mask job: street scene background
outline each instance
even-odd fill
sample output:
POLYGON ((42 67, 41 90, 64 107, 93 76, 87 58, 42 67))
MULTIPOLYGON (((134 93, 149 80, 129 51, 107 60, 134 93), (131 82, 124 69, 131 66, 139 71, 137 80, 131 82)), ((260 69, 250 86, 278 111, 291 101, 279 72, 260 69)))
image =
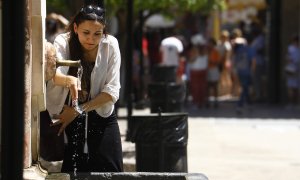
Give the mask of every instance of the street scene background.
MULTIPOLYGON (((132 116, 153 114, 186 112, 188 116, 187 171, 191 173, 203 173, 211 180, 226 179, 238 180, 243 179, 265 180, 270 179, 284 179, 295 180, 300 178, 300 145, 299 141, 300 133, 300 123, 299 119, 300 59, 299 39, 300 29, 300 2, 291 0, 282 2, 277 1, 255 0, 175 1, 170 0, 153 2, 135 0, 129 7, 131 1, 115 1, 105 0, 104 4, 107 11, 108 32, 118 38, 122 56, 121 73, 121 87, 120 98, 116 105, 123 145, 125 171, 136 171, 135 144, 126 140, 128 129, 128 121, 132 116), (179 41, 179 45, 169 40, 177 49, 176 56, 163 54, 167 50, 171 50, 170 46, 163 46, 163 41, 170 37, 176 37, 179 41)), ((63 1, 47 0, 46 37, 49 42, 53 42, 56 36, 64 31, 72 14, 81 7, 83 1, 63 1)), ((61 164, 49 164, 50 171, 57 172, 61 164)))

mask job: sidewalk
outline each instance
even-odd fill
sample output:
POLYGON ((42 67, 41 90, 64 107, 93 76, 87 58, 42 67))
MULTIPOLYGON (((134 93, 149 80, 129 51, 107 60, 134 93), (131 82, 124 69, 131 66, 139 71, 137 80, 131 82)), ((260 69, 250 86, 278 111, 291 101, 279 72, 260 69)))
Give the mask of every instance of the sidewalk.
MULTIPOLYGON (((188 170, 191 174, 195 172, 205 174, 210 180, 222 180, 226 179, 235 180, 300 180, 300 114, 299 108, 289 109, 279 106, 272 106, 265 104, 258 104, 247 110, 241 115, 236 115, 234 102, 225 102, 220 104, 219 109, 198 109, 190 105, 186 110, 189 114, 189 122, 188 159, 188 170)), ((135 162, 134 155, 134 143, 126 142, 123 137, 124 161, 125 165, 130 164, 133 171, 135 162)), ((119 120, 122 137, 126 135, 127 120, 119 120)), ((134 110, 132 115, 150 113, 149 109, 143 110, 134 110)), ((119 111, 119 115, 126 115, 126 109, 122 107, 119 111)))

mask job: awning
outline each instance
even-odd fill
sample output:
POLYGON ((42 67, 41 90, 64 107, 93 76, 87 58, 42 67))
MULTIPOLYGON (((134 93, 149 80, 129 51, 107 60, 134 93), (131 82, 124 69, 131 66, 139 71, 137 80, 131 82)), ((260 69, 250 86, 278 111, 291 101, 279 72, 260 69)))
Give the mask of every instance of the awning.
POLYGON ((145 26, 149 28, 165 28, 174 27, 175 25, 175 20, 167 18, 168 17, 165 17, 161 14, 155 14, 153 15, 152 15, 148 18, 147 18, 145 22, 145 26))

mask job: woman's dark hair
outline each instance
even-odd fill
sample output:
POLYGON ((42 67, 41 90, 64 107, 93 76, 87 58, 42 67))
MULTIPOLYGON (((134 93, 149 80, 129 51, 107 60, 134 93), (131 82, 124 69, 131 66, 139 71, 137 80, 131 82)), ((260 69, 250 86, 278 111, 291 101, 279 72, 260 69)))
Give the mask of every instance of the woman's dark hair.
MULTIPOLYGON (((69 37, 69 41, 70 59, 75 60, 82 59, 83 55, 83 52, 77 35, 74 30, 74 22, 77 26, 79 25, 85 21, 97 21, 101 24, 106 25, 105 16, 105 10, 102 8, 96 5, 90 4, 91 5, 86 5, 80 9, 80 11, 76 13, 76 14, 71 21, 67 29, 70 32, 69 37)), ((72 75, 77 72, 77 68, 70 68, 69 73, 70 74, 72 75)), ((104 27, 103 33, 105 37, 107 33, 106 31, 106 27, 104 27)))

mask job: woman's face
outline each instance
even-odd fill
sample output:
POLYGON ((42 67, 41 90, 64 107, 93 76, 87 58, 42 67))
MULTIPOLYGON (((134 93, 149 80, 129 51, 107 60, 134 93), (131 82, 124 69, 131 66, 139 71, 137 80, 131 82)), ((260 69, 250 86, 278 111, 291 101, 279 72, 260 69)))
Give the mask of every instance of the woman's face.
POLYGON ((84 51, 91 51, 98 47, 98 45, 103 34, 104 28, 105 26, 99 22, 97 21, 88 20, 83 22, 78 25, 74 23, 74 32, 79 35, 78 36, 79 40, 84 51))

